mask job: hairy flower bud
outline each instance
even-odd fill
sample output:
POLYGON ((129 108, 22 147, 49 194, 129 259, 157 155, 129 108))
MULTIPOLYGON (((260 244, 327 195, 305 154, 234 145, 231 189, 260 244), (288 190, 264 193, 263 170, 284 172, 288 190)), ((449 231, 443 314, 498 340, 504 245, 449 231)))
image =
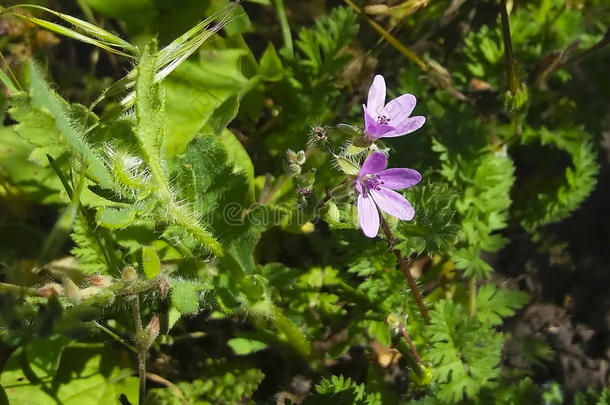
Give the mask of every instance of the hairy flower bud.
POLYGON ((137 279, 137 273, 134 267, 130 266, 127 266, 123 271, 121 276, 123 281, 128 282, 129 282, 133 281, 137 279))
POLYGON ((53 283, 48 283, 41 287, 37 289, 37 292, 42 296, 46 298, 50 298, 52 296, 59 296, 63 295, 64 291, 63 287, 61 285, 51 282, 53 283))
POLYGON ((69 277, 65 277, 63 281, 64 292, 65 296, 71 303, 76 304, 80 302, 82 298, 80 289, 78 287, 69 277))
POLYGON ((153 315, 145 329, 146 334, 147 332, 148 338, 148 346, 150 346, 155 340, 158 337, 160 329, 160 321, 158 316, 157 315, 153 315))
POLYGON ((301 166, 295 163, 294 163, 287 166, 287 174, 289 174, 291 176, 298 176, 300 173, 301 175, 301 166))
POLYGON ((295 157, 295 163, 299 165, 300 165, 304 164, 306 159, 307 159, 307 156, 305 156, 305 152, 301 150, 299 151, 298 151, 295 157))
POLYGON ((91 275, 88 277, 89 283, 93 286, 103 288, 107 288, 111 286, 113 282, 113 278, 109 276, 99 275, 91 275))
POLYGON ((166 275, 162 273, 157 277, 157 286, 162 299, 166 298, 170 290, 170 281, 167 275, 166 275))

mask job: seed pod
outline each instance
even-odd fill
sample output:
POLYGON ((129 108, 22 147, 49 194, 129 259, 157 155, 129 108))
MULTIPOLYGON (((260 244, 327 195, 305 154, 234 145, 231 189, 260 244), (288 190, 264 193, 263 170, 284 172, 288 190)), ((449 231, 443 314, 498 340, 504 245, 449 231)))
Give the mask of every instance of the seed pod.
POLYGON ((150 346, 155 340, 158 337, 160 329, 160 321, 158 316, 157 315, 153 315, 145 329, 146 332, 148 336, 148 346, 150 346))

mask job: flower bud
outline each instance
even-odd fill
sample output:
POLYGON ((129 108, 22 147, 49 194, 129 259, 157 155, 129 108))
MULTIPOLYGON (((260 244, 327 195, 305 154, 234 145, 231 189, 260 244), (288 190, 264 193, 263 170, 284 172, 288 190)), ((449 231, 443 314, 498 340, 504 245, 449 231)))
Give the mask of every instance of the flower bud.
POLYGON ((127 266, 123 271, 121 276, 123 281, 127 282, 131 282, 137 279, 137 273, 134 267, 130 266, 127 266))
POLYGON ((98 294, 102 289, 98 287, 94 286, 91 286, 80 290, 82 299, 87 299, 98 294))
POLYGON ((297 175, 301 174, 301 166, 295 163, 288 165, 287 169, 287 173, 291 176, 299 176, 297 175))
POLYGON ((303 165, 305 163, 306 159, 306 155, 304 151, 302 150, 301 150, 296 154, 295 158, 295 162, 299 165, 303 165))
POLYGON ((93 286, 103 288, 107 288, 111 286, 113 282, 113 278, 109 276, 99 275, 91 275, 88 277, 89 283, 93 286))
POLYGON ((49 298, 53 296, 59 296, 63 295, 64 291, 63 287, 61 285, 51 282, 53 283, 48 283, 41 287, 37 289, 37 292, 42 296, 46 298, 49 298))
POLYGON ((160 329, 160 321, 158 316, 157 315, 153 315, 145 329, 146 334, 147 332, 148 338, 148 346, 150 346, 155 340, 158 337, 160 329))
POLYGON ((81 292, 77 285, 69 278, 65 277, 63 281, 64 292, 65 296, 70 302, 74 304, 78 304, 81 300, 82 296, 81 297, 81 292))
POLYGON ((161 273, 157 278, 157 286, 162 299, 166 298, 170 290, 170 281, 166 274, 161 273))

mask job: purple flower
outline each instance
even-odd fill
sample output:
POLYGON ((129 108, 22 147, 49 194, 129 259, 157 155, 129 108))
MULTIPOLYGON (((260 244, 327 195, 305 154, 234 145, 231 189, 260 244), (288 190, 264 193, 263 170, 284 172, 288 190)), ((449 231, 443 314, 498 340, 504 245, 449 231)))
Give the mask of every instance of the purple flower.
POLYGON ((367 106, 363 105, 366 132, 372 141, 383 137, 395 137, 404 135, 415 131, 423 126, 425 122, 425 117, 421 116, 409 117, 413 110, 416 104, 416 98, 411 94, 404 94, 396 98, 385 104, 386 92, 385 79, 380 75, 376 75, 368 93, 367 106))
POLYGON ((358 199, 358 214, 360 226, 366 236, 372 238, 377 236, 380 224, 378 208, 390 215, 402 220, 409 220, 413 219, 415 211, 405 197, 393 190, 405 189, 416 185, 422 178, 420 173, 415 170, 406 168, 398 168, 386 169, 387 163, 387 156, 380 152, 374 152, 368 156, 361 168, 355 187, 359 194, 358 199))

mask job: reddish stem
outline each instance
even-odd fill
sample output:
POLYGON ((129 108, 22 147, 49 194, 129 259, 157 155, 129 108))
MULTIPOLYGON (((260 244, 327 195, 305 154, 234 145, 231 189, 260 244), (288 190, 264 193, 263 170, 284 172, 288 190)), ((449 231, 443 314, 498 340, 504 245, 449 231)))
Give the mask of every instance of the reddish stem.
POLYGON ((408 283, 421 314, 427 324, 429 321, 429 316, 428 311, 423 301, 423 298, 421 294, 414 278, 410 271, 410 267, 402 255, 399 249, 395 249, 394 247, 396 240, 383 216, 381 211, 379 209, 379 213, 381 226, 386 236, 389 245, 397 259, 400 268, 408 283))

